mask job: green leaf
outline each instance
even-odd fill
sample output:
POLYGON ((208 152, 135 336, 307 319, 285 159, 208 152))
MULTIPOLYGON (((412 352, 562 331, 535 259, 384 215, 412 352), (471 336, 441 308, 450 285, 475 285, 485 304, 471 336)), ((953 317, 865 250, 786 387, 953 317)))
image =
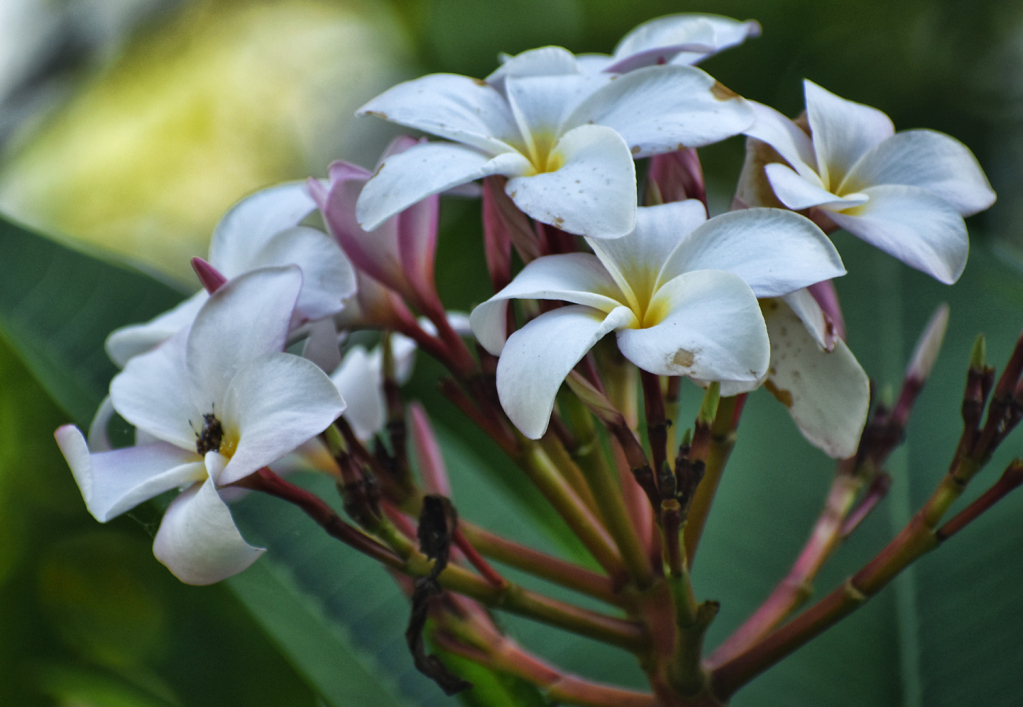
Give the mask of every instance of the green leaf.
POLYGON ((150 277, 69 249, 0 218, 0 261, 5 267, 0 283, 0 331, 47 391, 78 425, 85 426, 90 421, 116 369, 105 354, 102 343, 112 329, 130 323, 144 321, 176 304, 182 297, 180 293, 150 277))

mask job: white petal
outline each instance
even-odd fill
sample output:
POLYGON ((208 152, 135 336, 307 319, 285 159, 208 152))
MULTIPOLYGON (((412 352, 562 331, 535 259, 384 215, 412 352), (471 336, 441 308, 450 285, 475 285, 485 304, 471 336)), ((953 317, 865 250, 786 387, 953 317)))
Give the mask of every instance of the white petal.
POLYGON ((861 207, 845 212, 829 212, 828 216, 840 227, 895 257, 905 263, 928 274, 946 284, 954 283, 962 273, 968 256, 969 246, 967 230, 959 212, 931 191, 916 187, 889 185, 865 189, 863 193, 869 196, 869 201, 861 207))
POLYGON ((225 394, 221 420, 226 434, 238 434, 237 446, 220 481, 220 485, 229 484, 282 457, 327 428, 344 411, 345 403, 326 374, 310 361, 289 354, 272 353, 250 362, 238 370, 225 394))
POLYGON ((385 421, 385 403, 382 390, 382 382, 379 368, 373 365, 371 358, 363 347, 357 346, 349 350, 338 369, 331 374, 330 378, 346 403, 346 407, 343 414, 358 438, 363 441, 369 440, 382 429, 385 421))
POLYGON ((565 122, 565 129, 590 123, 612 127, 622 135, 636 158, 710 144, 740 133, 750 126, 754 119, 753 109, 740 97, 724 88, 702 70, 685 66, 653 66, 623 74, 583 102, 565 122))
POLYGON ((749 101, 755 112, 755 123, 744 132, 749 136, 767 143, 779 153, 800 176, 823 188, 816 170, 816 159, 812 140, 802 129, 791 120, 776 110, 760 103, 749 101))
POLYGON ((108 434, 108 427, 111 420, 116 413, 111 399, 109 395, 103 398, 91 423, 88 432, 88 448, 95 452, 110 451, 113 447, 108 434))
POLYGON ((200 308, 209 297, 205 290, 201 290, 182 302, 172 309, 143 324, 134 324, 114 330, 106 339, 105 348, 112 361, 122 369, 130 358, 150 350, 165 341, 178 332, 190 326, 200 308))
POLYGON ((541 76, 547 76, 579 74, 581 70, 575 56, 563 47, 549 46, 526 51, 514 56, 504 58, 501 66, 487 77, 486 81, 499 90, 503 90, 506 77, 541 76))
POLYGON ((666 281, 684 272, 704 269, 729 271, 738 275, 749 284, 758 298, 784 295, 820 281, 844 275, 845 271, 839 254, 825 234, 809 219, 789 211, 757 208, 723 214, 706 222, 687 235, 664 265, 660 281, 666 281))
POLYGON ((613 76, 569 74, 554 76, 509 77, 504 84, 509 104, 521 131, 526 150, 537 164, 534 148, 539 146, 542 154, 562 132, 561 127, 563 122, 582 101, 613 80, 613 76))
POLYGON ((562 161, 562 166, 555 171, 509 179, 506 185, 507 194, 521 210, 536 220, 552 225, 567 232, 597 238, 612 238, 624 235, 634 229, 637 196, 635 166, 625 141, 612 129, 596 125, 583 125, 563 134, 551 151, 562 161))
POLYGON ((356 288, 354 269, 335 240, 321 231, 306 227, 295 227, 281 231, 267 241, 254 256, 250 264, 250 269, 295 264, 302 270, 302 286, 295 309, 306 319, 313 320, 329 316, 341 310, 344 299, 354 295, 356 288))
POLYGON ((215 292, 196 317, 188 338, 187 361, 193 406, 205 414, 211 411, 219 415, 220 410, 212 410, 213 406, 223 400, 228 384, 243 365, 270 352, 283 351, 292 315, 302 283, 301 271, 293 265, 286 268, 268 268, 250 272, 231 280, 215 292))
POLYGON ((209 262, 227 277, 232 278, 252 268, 251 261, 252 255, 262 248, 271 237, 283 230, 297 225, 316 208, 304 182, 290 182, 261 190, 247 197, 232 207, 218 223, 211 240, 209 255, 209 262))
POLYGON ((806 179, 784 164, 772 163, 764 166, 765 174, 777 198, 787 207, 794 210, 801 210, 816 206, 829 209, 845 209, 865 203, 866 197, 860 192, 841 197, 827 191, 819 186, 819 182, 816 178, 806 179))
POLYGON ((631 297, 630 304, 637 310, 641 309, 640 303, 647 303, 658 285, 658 275, 669 257, 685 236, 706 221, 706 209, 699 200, 692 199, 687 201, 673 202, 651 207, 640 207, 637 212, 636 226, 633 232, 620 238, 588 241, 591 247, 625 294, 631 297))
POLYGON ((842 340, 836 340, 833 351, 825 352, 793 312, 779 300, 773 300, 763 306, 771 343, 771 364, 767 387, 788 407, 794 421, 808 441, 834 458, 847 458, 855 454, 865 422, 869 404, 869 379, 842 340))
POLYGON ((754 388, 767 369, 769 360, 769 345, 767 333, 756 297, 744 281, 732 273, 703 270, 680 275, 660 289, 651 303, 650 310, 663 312, 658 324, 647 328, 618 331, 618 344, 624 356, 644 370, 661 375, 689 376, 708 381, 748 382, 748 389, 754 388))
POLYGON ((332 317, 327 317, 309 323, 303 328, 308 334, 302 349, 302 356, 314 363, 324 371, 334 370, 340 363, 339 335, 335 321, 332 317))
POLYGON ((887 115, 877 109, 841 98, 806 79, 804 84, 807 112, 817 160, 818 171, 826 186, 833 190, 839 185, 856 162, 872 148, 894 134, 894 127, 887 115))
POLYGON ((508 299, 530 299, 561 300, 583 305, 605 312, 610 312, 622 304, 625 298, 605 268, 594 255, 579 253, 544 256, 531 262, 504 288, 489 300, 476 307, 470 315, 470 325, 480 344, 493 355, 499 355, 506 340, 506 305, 508 299))
POLYGON ((67 425, 58 429, 55 434, 56 440, 70 467, 90 512, 99 522, 106 522, 145 501, 171 489, 206 478, 206 470, 201 457, 194 450, 186 450, 163 442, 102 452, 91 453, 81 432, 73 426, 67 425))
MULTIPOLYGON (((836 336, 834 332, 829 331, 829 325, 822 308, 808 289, 802 289, 786 295, 781 298, 798 318, 820 348, 829 351, 833 349, 836 336)), ((765 305, 762 300, 762 310, 765 305)))
POLYGON ((760 35, 760 25, 754 21, 741 22, 722 16, 683 13, 658 18, 641 24, 627 34, 619 43, 614 51, 615 63, 607 70, 617 72, 624 72, 645 66, 670 62, 676 64, 692 64, 724 49, 741 43, 748 37, 755 37, 760 35))
POLYGON ((195 585, 208 585, 237 574, 251 565, 266 550, 254 547, 245 542, 233 521, 229 509, 220 497, 212 480, 197 484, 178 496, 168 507, 154 541, 154 555, 182 582, 195 585))
POLYGON ((388 157, 372 179, 367 182, 358 199, 355 216, 364 230, 373 231, 387 219, 426 197, 473 180, 496 174, 511 176, 527 173, 532 167, 528 160, 518 152, 505 152, 496 156, 471 148, 449 143, 422 143, 401 153, 388 157))
POLYGON ((189 330, 183 330, 152 351, 131 358, 121 373, 114 377, 110 386, 110 396, 116 410, 126 420, 142 431, 184 449, 195 449, 196 434, 202 428, 202 413, 195 407, 189 394, 189 379, 186 362, 186 344, 189 330))
POLYGON ((358 115, 369 114, 495 154, 509 150, 508 143, 517 141, 520 136, 508 105, 500 92, 488 83, 467 77, 450 74, 433 74, 397 85, 359 108, 358 115))
POLYGON ((995 202, 995 194, 975 157, 965 145, 947 135, 929 130, 913 130, 898 133, 874 147, 853 168, 845 181, 849 189, 857 191, 868 186, 894 184, 922 187, 933 192, 956 208, 962 216, 968 216, 988 208, 995 202))
POLYGON ((557 392, 567 375, 597 341, 610 331, 634 322, 636 317, 626 307, 619 307, 608 314, 588 307, 575 305, 560 308, 541 315, 510 336, 501 354, 497 369, 497 388, 501 403, 509 418, 524 435, 531 439, 539 439, 547 429, 557 392))

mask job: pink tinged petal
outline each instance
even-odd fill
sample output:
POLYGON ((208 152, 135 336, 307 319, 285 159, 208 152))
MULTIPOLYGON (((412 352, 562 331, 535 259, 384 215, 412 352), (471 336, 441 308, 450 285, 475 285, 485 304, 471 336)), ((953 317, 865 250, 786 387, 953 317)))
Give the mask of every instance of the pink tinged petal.
POLYGON ((397 216, 397 238, 398 252, 403 279, 411 289, 421 306, 430 306, 440 311, 444 310, 436 291, 434 269, 439 209, 439 196, 433 195, 406 209, 397 216))
POLYGON ((496 154, 509 150, 508 142, 520 139, 518 129, 503 95, 488 83, 467 77, 450 74, 434 74, 396 85, 360 108, 358 114, 375 116, 464 144, 492 154, 496 154))
POLYGON ((968 256, 969 244, 966 227, 957 210, 932 192, 918 187, 888 185, 866 188, 863 193, 869 196, 869 201, 858 209, 828 214, 839 227, 877 247, 910 266, 922 271, 946 284, 954 283, 962 273, 968 256))
POLYGON ((385 402, 383 397, 380 370, 363 347, 353 347, 345 356, 340 367, 329 376, 347 405, 343 414, 360 440, 367 441, 383 428, 385 420, 385 402))
POLYGON ((505 79, 509 77, 538 76, 550 76, 580 74, 581 70, 575 56, 566 49, 555 46, 549 46, 523 52, 517 55, 502 57, 502 65, 487 77, 486 81, 500 91, 504 91, 505 79))
POLYGON ((251 565, 266 550, 251 546, 243 539, 234 522, 229 509, 220 497, 212 479, 200 484, 196 484, 181 494, 168 506, 154 541, 154 555, 182 582, 195 585, 209 585, 239 573, 251 565))
POLYGON ((636 158, 710 144, 744 131, 754 120, 753 110, 746 101, 722 86, 700 69, 684 66, 653 66, 621 75, 583 102, 565 122, 565 129, 590 123, 611 127, 621 134, 636 158))
POLYGON ((696 149, 688 149, 655 156, 651 158, 648 173, 648 179, 656 184, 663 202, 673 202, 694 199, 706 203, 706 191, 702 167, 696 149))
POLYGON ((748 37, 757 37, 762 32, 759 23, 752 21, 741 22, 730 18, 720 16, 683 13, 659 18, 641 24, 627 34, 619 43, 614 52, 615 62, 607 71, 624 72, 643 66, 670 62, 676 64, 693 64, 719 51, 741 43, 748 37))
POLYGON ((184 449, 195 449, 196 435, 202 428, 202 414, 193 403, 189 393, 189 377, 186 362, 186 343, 189 330, 183 330, 150 352, 136 356, 129 360, 124 370, 113 379, 110 386, 110 397, 117 412, 140 431, 184 449))
POLYGON ((853 168, 842 185, 848 184, 851 191, 870 186, 893 184, 921 187, 933 192, 953 206, 962 216, 968 216, 988 208, 994 203, 996 196, 974 155, 965 145, 947 135, 929 130, 913 130, 898 133, 874 147, 853 168))
MULTIPOLYGON (((810 286, 807 290, 809 294, 819 306, 827 322, 828 330, 826 347, 829 351, 831 347, 831 340, 835 337, 846 339, 846 332, 844 319, 837 293, 833 281, 827 280, 810 286)), ((801 318, 796 307, 789 303, 801 318)))
POLYGON ((189 327, 208 296, 205 290, 201 290, 172 309, 143 324, 131 325, 117 329, 108 336, 105 345, 106 352, 114 363, 123 368, 131 358, 154 348, 168 339, 181 330, 189 327))
POLYGON ((238 370, 224 396, 222 413, 218 410, 226 435, 237 435, 237 445, 219 483, 223 485, 232 483, 277 460, 326 429, 345 410, 345 403, 327 375, 310 361, 289 354, 272 353, 250 362, 238 370))
POLYGON ((58 429, 55 434, 56 440, 70 467, 90 512, 99 522, 106 522, 141 503, 166 491, 206 478, 206 470, 201 458, 194 450, 189 451, 163 442, 102 452, 91 453, 81 432, 71 424, 58 429))
POLYGON ((632 231, 635 225, 636 201, 636 178, 634 162, 625 141, 612 129, 596 125, 584 125, 563 134, 551 151, 559 157, 563 165, 555 171, 508 179, 505 192, 523 212, 535 219, 570 233, 596 238, 616 238, 632 231))
POLYGON ((887 115, 877 109, 841 98, 806 79, 804 84, 807 112, 817 160, 818 171, 826 187, 836 189, 858 160, 874 147, 894 134, 894 127, 887 115))
POLYGON ((789 211, 757 208, 723 214, 705 222, 686 236, 665 263, 659 283, 666 281, 683 272, 706 269, 730 271, 744 278, 758 298, 784 295, 818 282, 846 274, 839 254, 825 234, 809 219, 789 211))
POLYGON ((109 395, 104 397, 90 425, 88 432, 88 448, 94 452, 110 451, 113 447, 108 434, 108 427, 111 420, 116 413, 109 395))
POLYGON ((635 324, 635 317, 628 308, 620 307, 607 313, 584 306, 566 306, 541 315, 510 336, 501 354, 497 369, 497 389, 502 406, 515 426, 530 439, 539 439, 547 429, 557 392, 570 371, 602 336, 616 329, 635 324))
POLYGON ((767 387, 787 406, 794 421, 806 439, 833 458, 847 458, 855 454, 865 422, 869 404, 869 379, 844 342, 838 339, 832 352, 823 351, 795 314, 778 299, 765 306, 765 315, 771 342, 771 366, 767 387))
POLYGON ((830 210, 845 209, 861 205, 868 199, 863 193, 856 193, 841 197, 821 188, 815 178, 808 181, 786 165, 779 163, 771 163, 764 166, 764 172, 777 198, 787 207, 794 210, 801 210, 816 206, 830 210))
POLYGON ((817 173, 817 163, 812 140, 802 129, 791 120, 776 110, 760 103, 749 101, 755 112, 755 121, 744 133, 750 137, 755 138, 770 145, 803 178, 822 188, 823 186, 817 173))
POLYGON ((650 305, 650 311, 660 310, 661 316, 656 324, 643 329, 626 329, 618 332, 618 345, 624 356, 642 369, 659 375, 690 376, 707 381, 730 381, 747 384, 746 390, 755 388, 767 370, 769 359, 769 343, 765 326, 755 295, 746 283, 734 273, 703 270, 680 275, 659 290, 650 305))
POLYGON ((302 272, 302 286, 295 309, 304 319, 315 320, 334 314, 344 308, 343 300, 356 294, 356 281, 354 269, 336 241, 321 231, 306 227, 293 227, 280 232, 268 241, 254 256, 250 264, 250 269, 279 266, 298 265, 302 272))
POLYGON ((192 268, 204 289, 207 293, 211 294, 225 284, 228 278, 207 261, 199 257, 192 257, 191 262, 192 268))
POLYGON ((220 409, 212 409, 224 400, 229 383, 245 364, 268 353, 282 351, 286 342, 293 311, 302 285, 301 271, 295 265, 284 268, 266 268, 250 272, 235 278, 211 296, 197 316, 188 337, 187 347, 188 387, 192 397, 194 408, 204 414, 211 412, 219 416, 220 409))
POLYGON ((218 224, 212 237, 208 261, 229 278, 233 278, 250 269, 250 255, 263 247, 267 241, 280 231, 295 226, 313 211, 316 206, 308 191, 306 182, 291 182, 261 190, 244 199, 231 208, 218 224))
POLYGON ((453 143, 423 143, 387 159, 372 179, 367 182, 358 198, 355 217, 363 229, 371 231, 377 228, 390 217, 431 195, 439 193, 458 185, 495 174, 514 176, 528 173, 533 167, 526 158, 517 152, 505 152, 495 156, 453 143))
POLYGON ((498 355, 506 342, 506 308, 508 299, 521 299, 563 300, 605 312, 610 312, 621 306, 626 299, 596 256, 580 253, 545 256, 529 263, 508 286, 489 300, 476 307, 469 316, 471 327, 480 344, 493 355, 498 355))
POLYGON ((695 199, 649 207, 640 207, 637 211, 636 227, 633 232, 620 238, 589 241, 590 246, 624 293, 631 296, 630 303, 639 312, 659 285, 658 276, 669 257, 686 235, 706 221, 706 212, 703 204, 695 199))

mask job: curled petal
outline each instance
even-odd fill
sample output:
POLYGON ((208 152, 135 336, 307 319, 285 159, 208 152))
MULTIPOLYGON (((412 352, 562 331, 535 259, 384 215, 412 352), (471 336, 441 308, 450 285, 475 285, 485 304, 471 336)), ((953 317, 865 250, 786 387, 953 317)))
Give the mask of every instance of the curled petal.
POLYGON ((775 195, 787 207, 794 210, 801 210, 816 206, 830 210, 846 209, 866 203, 867 197, 861 193, 856 193, 841 197, 834 194, 819 186, 816 178, 809 180, 802 177, 786 165, 779 163, 771 163, 764 166, 764 171, 775 195))
POLYGON ((97 452, 110 451, 113 447, 108 434, 108 427, 111 420, 116 413, 109 395, 103 398, 91 423, 88 432, 88 446, 90 450, 97 452))
POLYGON ((271 353, 250 362, 238 370, 225 394, 221 419, 226 435, 237 434, 237 446, 219 482, 223 485, 232 483, 277 460, 326 429, 345 410, 345 403, 326 374, 310 361, 286 353, 271 353))
POLYGON ((251 546, 243 539, 234 522, 229 509, 219 495, 212 478, 201 484, 196 484, 182 493, 168 506, 154 541, 154 555, 182 582, 195 585, 209 585, 239 573, 251 565, 266 550, 251 546))
MULTIPOLYGON (((822 350, 829 351, 833 349, 836 336, 833 325, 818 302, 809 289, 802 289, 786 295, 781 298, 788 307, 802 323, 808 333, 822 350)), ((762 300, 762 309, 767 306, 768 300, 762 300)), ((775 305, 771 305, 772 310, 775 305)))
POLYGON ((625 35, 616 47, 614 53, 615 62, 606 71, 625 72, 644 66, 667 63, 680 64, 693 64, 722 50, 741 43, 747 38, 760 36, 761 30, 759 23, 752 21, 742 22, 722 16, 682 13, 661 17, 641 24, 625 35))
POLYGON ((359 196, 356 208, 356 218, 363 229, 371 232, 392 216, 429 196, 473 180, 496 174, 513 176, 527 173, 533 168, 526 158, 517 152, 504 152, 496 156, 471 148, 449 143, 423 143, 386 159, 376 174, 366 184, 359 196))
POLYGON ((168 311, 143 324, 135 324, 116 329, 106 339, 105 348, 112 361, 122 369, 130 358, 150 350, 162 343, 178 332, 190 326, 199 310, 209 297, 205 290, 201 290, 168 311))
POLYGON ((627 145, 616 131, 600 125, 584 125, 564 133, 552 149, 552 154, 563 163, 556 171, 511 178, 506 185, 506 192, 521 210, 535 219, 570 233, 596 238, 615 238, 629 233, 635 227, 636 201, 636 179, 635 166, 627 145))
POLYGON ((966 146, 948 135, 928 130, 911 130, 898 133, 877 145, 854 166, 843 184, 843 189, 855 190, 872 185, 894 184, 921 187, 933 192, 953 206, 964 217, 988 208, 994 203, 996 196, 974 155, 966 146))
POLYGON ((760 103, 749 101, 755 112, 755 121, 744 133, 768 144, 802 177, 812 182, 817 186, 824 188, 817 173, 817 166, 812 139, 796 123, 774 109, 760 103))
POLYGON ((794 421, 806 439, 833 458, 847 458, 855 454, 865 422, 869 404, 869 379, 841 338, 836 340, 833 351, 824 351, 798 317, 780 300, 771 300, 763 306, 771 343, 771 366, 766 385, 777 398, 787 406, 794 421))
POLYGON ((207 474, 201 458, 194 450, 185 450, 173 445, 161 442, 103 452, 91 453, 81 432, 73 425, 65 425, 56 431, 55 438, 73 473, 90 513, 101 522, 106 522, 141 503, 169 490, 206 478, 207 474))
POLYGON ((546 256, 529 263, 510 284, 489 300, 476 307, 470 315, 470 325, 480 344, 493 355, 499 355, 506 340, 506 305, 508 299, 529 299, 564 300, 606 312, 610 312, 621 305, 625 299, 612 278, 597 258, 590 254, 575 253, 546 256))
POLYGON ((627 307, 619 307, 607 314, 589 307, 574 305, 557 309, 541 315, 510 336, 501 354, 497 369, 497 388, 501 403, 509 418, 524 435, 531 439, 539 439, 547 429, 557 392, 567 375, 597 341, 612 330, 635 323, 635 317, 627 307))
POLYGON ((968 256, 969 246, 967 230, 958 211, 934 193, 919 187, 885 185, 864 189, 863 193, 870 197, 867 203, 853 210, 829 213, 829 217, 840 227, 909 265, 928 274, 946 284, 954 283, 962 273, 968 256))
POLYGON ((641 329, 625 329, 618 332, 618 344, 624 356, 643 370, 660 375, 689 376, 706 381, 732 381, 746 385, 746 390, 755 388, 767 371, 770 351, 766 328, 755 295, 739 276, 727 272, 703 270, 680 275, 660 289, 651 302, 648 317, 659 312, 658 323, 641 329))

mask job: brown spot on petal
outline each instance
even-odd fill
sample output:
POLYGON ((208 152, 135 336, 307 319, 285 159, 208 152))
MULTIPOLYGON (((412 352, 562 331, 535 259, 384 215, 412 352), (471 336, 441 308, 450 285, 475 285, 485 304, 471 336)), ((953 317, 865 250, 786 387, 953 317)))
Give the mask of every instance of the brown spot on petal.
POLYGON ((375 116, 385 120, 390 120, 387 114, 383 112, 379 111, 366 111, 366 114, 375 116))
POLYGON ((764 381, 764 387, 770 392, 783 404, 790 409, 793 404, 793 397, 791 392, 786 390, 780 389, 769 379, 764 381))
POLYGON ((721 101, 731 100, 740 97, 736 93, 729 89, 719 82, 715 82, 714 86, 711 87, 710 91, 715 98, 721 101))
POLYGON ((561 217, 555 217, 553 220, 553 225, 559 228, 563 225, 564 221, 565 220, 561 217))
POLYGON ((477 85, 483 87, 488 87, 489 85, 486 81, 476 78, 472 78, 473 82, 477 85))
POLYGON ((695 355, 694 352, 680 348, 675 353, 672 359, 672 364, 682 367, 688 367, 692 365, 695 359, 695 355))
POLYGON ((639 154, 641 150, 640 146, 636 145, 638 146, 633 146, 631 149, 632 154, 639 154))

